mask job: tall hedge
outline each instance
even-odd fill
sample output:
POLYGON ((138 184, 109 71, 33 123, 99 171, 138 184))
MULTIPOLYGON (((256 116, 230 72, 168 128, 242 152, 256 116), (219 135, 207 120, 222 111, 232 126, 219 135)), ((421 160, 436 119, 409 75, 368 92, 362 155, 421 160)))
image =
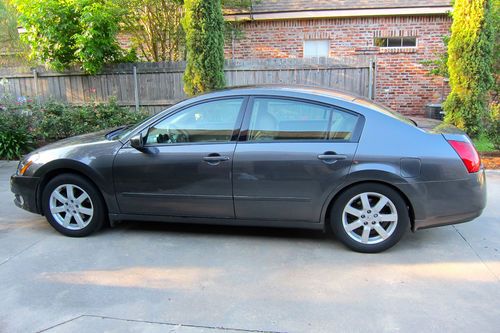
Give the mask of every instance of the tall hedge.
POLYGON ((493 83, 492 69, 494 38, 494 28, 492 22, 492 15, 491 0, 455 0, 452 16, 453 20, 451 31, 451 36, 448 46, 448 68, 450 76, 451 92, 444 104, 446 115, 445 120, 463 129, 470 135, 474 137, 481 133, 483 122, 487 117, 488 92, 493 83))
POLYGON ((221 5, 221 0, 185 0, 184 5, 185 15, 182 22, 186 35, 187 64, 184 76, 184 89, 187 94, 192 95, 224 87, 225 83, 223 70, 224 64, 224 20, 221 5))

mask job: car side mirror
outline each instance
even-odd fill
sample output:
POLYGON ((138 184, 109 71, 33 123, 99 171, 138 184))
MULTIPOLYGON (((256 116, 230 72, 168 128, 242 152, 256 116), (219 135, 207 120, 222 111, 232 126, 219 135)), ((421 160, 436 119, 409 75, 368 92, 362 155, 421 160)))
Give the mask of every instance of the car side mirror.
POLYGON ((144 151, 144 142, 143 137, 141 132, 140 134, 136 135, 131 138, 130 139, 130 146, 140 151, 144 151))

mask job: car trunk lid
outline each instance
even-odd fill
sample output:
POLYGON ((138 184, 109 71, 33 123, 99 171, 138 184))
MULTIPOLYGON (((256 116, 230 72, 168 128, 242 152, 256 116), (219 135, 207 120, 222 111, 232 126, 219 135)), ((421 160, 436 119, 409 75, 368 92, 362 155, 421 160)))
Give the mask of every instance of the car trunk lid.
POLYGON ((416 125, 419 128, 429 133, 436 134, 447 134, 462 135, 467 136, 465 132, 456 127, 452 125, 439 120, 419 117, 409 117, 416 125))
POLYGON ((460 157, 469 173, 474 173, 479 171, 481 166, 481 160, 477 151, 472 142, 465 132, 450 124, 448 124, 438 120, 425 118, 412 117, 411 120, 415 122, 416 126, 428 133, 435 134, 441 134, 455 151, 459 157, 460 157))

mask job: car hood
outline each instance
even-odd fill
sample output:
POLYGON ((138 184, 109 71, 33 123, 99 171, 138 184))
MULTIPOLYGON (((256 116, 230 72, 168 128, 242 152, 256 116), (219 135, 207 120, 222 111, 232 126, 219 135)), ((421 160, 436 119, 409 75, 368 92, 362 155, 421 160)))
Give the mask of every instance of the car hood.
POLYGON ((60 140, 44 146, 36 150, 35 152, 42 152, 48 150, 67 147, 72 146, 82 145, 104 141, 108 141, 106 138, 106 134, 112 132, 117 128, 111 128, 109 129, 103 130, 91 133, 75 136, 60 140))

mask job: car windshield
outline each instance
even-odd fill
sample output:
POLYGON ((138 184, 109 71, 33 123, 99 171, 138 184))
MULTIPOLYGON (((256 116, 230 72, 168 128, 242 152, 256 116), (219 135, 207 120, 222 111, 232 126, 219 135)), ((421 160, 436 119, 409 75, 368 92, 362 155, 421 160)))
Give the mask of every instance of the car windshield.
MULTIPOLYGON (((141 121, 136 124, 133 124, 125 126, 107 134, 106 137, 110 140, 121 140, 126 137, 142 124, 148 121, 152 118, 158 115, 160 113, 154 113, 145 119, 141 121)), ((172 105, 162 112, 167 112, 176 106, 184 101, 184 99, 172 105)))
POLYGON ((109 140, 120 140, 128 136, 136 127, 152 118, 155 115, 152 115, 141 121, 135 124, 131 124, 123 126, 112 131, 106 134, 106 138, 109 140))
POLYGON ((118 139, 119 140, 127 136, 138 124, 134 125, 131 124, 126 126, 119 131, 117 132, 115 136, 113 136, 114 139, 118 139))

